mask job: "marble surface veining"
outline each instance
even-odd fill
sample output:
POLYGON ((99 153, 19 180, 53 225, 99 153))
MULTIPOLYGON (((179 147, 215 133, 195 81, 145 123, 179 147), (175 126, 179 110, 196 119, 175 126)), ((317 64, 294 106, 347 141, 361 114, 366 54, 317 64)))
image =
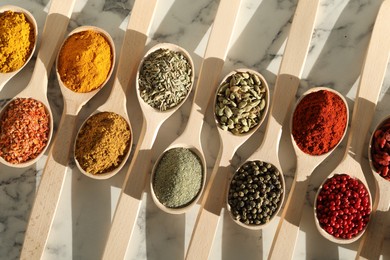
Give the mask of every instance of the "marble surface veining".
MULTIPOLYGON (((313 86, 327 86, 335 89, 345 96, 352 111, 360 73, 371 32, 381 0, 321 0, 314 32, 297 97, 313 86)), ((90 179, 81 174, 71 158, 59 205, 44 255, 44 259, 100 259, 123 181, 131 158, 118 175, 104 182, 90 179)), ((295 8, 298 0, 242 0, 227 59, 221 77, 233 69, 244 67, 254 69, 262 73, 268 82, 272 93, 295 8)), ((159 0, 146 49, 159 42, 172 42, 185 48, 192 55, 197 73, 199 69, 219 0, 159 0)), ((199 207, 195 206, 190 212, 184 215, 174 216, 164 213, 153 204, 149 195, 145 192, 134 235, 129 244, 127 259, 183 259, 191 234, 199 207)), ((45 161, 46 156, 29 168, 17 169, 0 165, 0 259, 19 259, 20 252, 28 219, 45 161)), ((306 198, 294 259, 354 259, 359 241, 348 245, 338 245, 325 240, 315 229, 312 209, 315 193, 323 179, 332 171, 341 159, 345 149, 345 141, 313 172, 306 198)), ((217 231, 210 259, 261 259, 267 257, 278 222, 278 218, 263 231, 247 231, 235 224, 224 214, 217 231)), ((92 25, 101 27, 111 34, 119 55, 124 32, 134 0, 77 0, 68 28, 68 32, 81 25, 92 25)), ((193 96, 193 92, 182 108, 162 125, 153 148, 153 161, 185 128, 193 96)), ((206 115, 201 138, 209 172, 213 168, 219 148, 219 138, 213 119, 212 110, 210 105, 206 115)), ((293 180, 296 163, 288 128, 289 113, 284 124, 279 153, 282 169, 285 175, 287 192, 293 180)), ((4 106, 6 102, 26 86, 31 76, 35 60, 35 55, 28 65, 4 87, 0 94, 0 107, 4 106)), ((41 35, 48 8, 48 0, 1 0, 0 5, 11 4, 26 8, 35 16, 41 35)), ((261 143, 265 128, 265 124, 238 149, 232 164, 235 169, 258 148, 261 143)), ((370 133, 379 121, 390 113, 390 71, 388 68, 370 133)), ((48 97, 57 127, 63 106, 62 97, 55 74, 51 73, 48 86, 48 97)), ((113 79, 90 101, 84 106, 79 115, 76 128, 109 96, 113 79)), ((128 95, 128 109, 136 144, 139 134, 142 117, 133 87, 128 95)), ((366 154, 362 165, 372 193, 376 190, 366 154)), ((390 230, 388 228, 383 246, 381 259, 390 259, 390 230)))

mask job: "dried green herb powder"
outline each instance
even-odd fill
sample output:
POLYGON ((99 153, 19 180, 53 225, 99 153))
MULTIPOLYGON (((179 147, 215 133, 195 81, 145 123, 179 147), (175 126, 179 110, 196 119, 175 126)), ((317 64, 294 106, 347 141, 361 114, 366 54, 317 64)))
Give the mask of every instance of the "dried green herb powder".
POLYGON ((153 181, 153 188, 156 196, 160 202, 167 207, 172 208, 177 208, 185 206, 192 202, 198 194, 201 188, 203 179, 202 164, 198 156, 188 148, 173 148, 164 153, 157 166, 156 169, 153 181))

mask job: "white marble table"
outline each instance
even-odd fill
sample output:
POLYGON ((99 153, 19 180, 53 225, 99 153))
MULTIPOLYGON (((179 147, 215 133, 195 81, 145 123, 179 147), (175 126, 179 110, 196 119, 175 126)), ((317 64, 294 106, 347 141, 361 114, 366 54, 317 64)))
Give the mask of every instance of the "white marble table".
MULTIPOLYGON (((352 110, 363 59, 375 18, 381 0, 322 0, 313 38, 298 94, 298 96, 312 86, 328 86, 341 92, 347 99, 352 110)), ((100 259, 122 184, 129 164, 114 178, 103 181, 92 180, 82 175, 71 160, 60 202, 43 259, 100 259)), ((264 75, 272 91, 297 0, 243 0, 227 60, 224 67, 223 75, 236 68, 245 67, 257 70, 264 75)), ((127 259, 182 259, 187 248, 198 210, 198 205, 185 215, 173 216, 164 213, 155 206, 149 194, 145 194, 135 233, 129 245, 127 259)), ((171 42, 183 46, 193 57, 198 71, 218 2, 213 0, 159 0, 147 48, 158 42, 171 42)), ((0 165, 0 259, 18 259, 29 215, 45 161, 45 157, 27 169, 15 169, 0 165)), ((340 147, 321 165, 316 169, 311 180, 302 219, 298 243, 294 259, 354 259, 359 241, 349 245, 338 245, 325 240, 315 229, 312 208, 315 192, 322 181, 341 159, 345 146, 345 139, 340 147)), ((218 229, 212 252, 211 259, 259 259, 267 257, 278 220, 262 231, 247 231, 235 224, 225 215, 218 229)), ((80 25, 95 25, 107 30, 113 38, 119 53, 129 13, 132 8, 133 0, 78 0, 74 9, 68 32, 80 25)), ((162 126, 153 149, 153 160, 184 130, 190 107, 190 100, 162 126)), ((209 106, 202 135, 202 141, 209 171, 213 168, 219 145, 218 135, 209 106)), ((285 122, 280 147, 280 157, 288 188, 290 187, 295 169, 295 159, 288 128, 285 122)), ((8 83, 0 93, 0 106, 24 88, 30 78, 35 59, 33 59, 23 71, 8 83)), ((36 18, 41 34, 47 11, 48 0, 1 0, 0 4, 14 4, 28 9, 36 18)), ((233 161, 234 167, 238 166, 260 145, 265 128, 264 124, 238 151, 233 161)), ((378 121, 390 113, 390 70, 388 70, 371 130, 378 121)), ((63 104, 57 80, 52 72, 48 88, 48 96, 57 126, 61 113, 63 104)), ((141 115, 134 87, 129 94, 128 108, 136 142, 140 132, 141 115)), ((112 84, 111 80, 108 85, 82 109, 77 126, 107 98, 112 84)), ((390 259, 390 231, 389 229, 382 249, 383 259, 390 259)), ((372 193, 374 192, 373 178, 370 174, 367 158, 363 163, 372 193)))

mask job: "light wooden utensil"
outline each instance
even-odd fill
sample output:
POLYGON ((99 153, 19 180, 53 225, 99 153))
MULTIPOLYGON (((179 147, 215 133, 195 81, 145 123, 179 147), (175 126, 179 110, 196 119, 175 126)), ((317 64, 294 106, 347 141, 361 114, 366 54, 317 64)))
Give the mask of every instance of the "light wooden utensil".
MULTIPOLYGON (((357 253, 356 259, 379 259, 387 226, 390 222, 389 218, 390 198, 390 181, 383 178, 375 169, 372 162, 371 148, 374 131, 370 139, 370 144, 368 148, 368 151, 370 166, 375 179, 376 185, 376 190, 373 209, 374 209, 372 217, 370 219, 367 229, 360 242, 359 247, 357 253)), ((388 116, 380 123, 376 126, 375 130, 379 128, 383 123, 390 120, 390 116, 388 116)))
POLYGON ((216 113, 215 106, 218 90, 226 80, 228 78, 233 74, 237 72, 249 72, 256 75, 260 78, 263 85, 266 89, 266 106, 263 112, 262 118, 257 126, 252 129, 248 133, 240 135, 235 135, 228 131, 222 129, 216 119, 215 119, 218 129, 220 144, 219 152, 212 172, 211 172, 207 186, 204 191, 201 203, 201 208, 198 214, 198 221, 195 227, 187 254, 187 258, 198 257, 201 259, 206 259, 209 255, 219 220, 220 212, 224 205, 225 197, 225 189, 227 185, 229 177, 233 171, 230 162, 238 148, 261 126, 267 114, 270 102, 269 93, 269 88, 267 83, 263 76, 257 72, 249 69, 238 69, 225 76, 215 94, 214 97, 213 107, 214 117, 216 113), (199 248, 194 247, 199 244, 201 240, 201 244, 202 251, 198 252, 199 248), (206 217, 210 212, 214 214, 213 216, 206 217), (193 256, 194 252, 198 255, 193 256))
MULTIPOLYGON (((309 90, 301 96, 296 105, 308 94, 319 91, 324 90, 332 92, 338 95, 343 101, 347 110, 347 117, 346 124, 343 135, 335 147, 330 150, 326 153, 321 155, 310 155, 305 153, 299 148, 291 133, 291 138, 297 158, 297 167, 296 167, 294 180, 286 203, 283 211, 281 215, 277 230, 272 244, 269 256, 270 259, 292 259, 296 243, 298 238, 300 222, 301 218, 310 176, 316 167, 330 155, 342 141, 346 133, 349 114, 348 109, 348 105, 344 97, 338 92, 328 88, 322 87, 317 87, 309 90)), ((290 126, 290 130, 292 133, 292 119, 294 112, 291 115, 290 126)))
MULTIPOLYGON (((374 210, 373 214, 368 224, 367 229, 360 242, 356 258, 359 259, 378 259, 380 255, 384 237, 385 227, 389 224, 390 192, 390 182, 381 177, 375 170, 372 164, 371 153, 371 137, 368 149, 369 162, 376 182, 376 190, 373 208, 374 210)), ((388 26, 390 18, 390 0, 385 0, 382 4, 378 13, 372 34, 367 54, 365 67, 367 67, 366 71, 372 70, 376 72, 375 75, 366 76, 361 84, 374 85, 382 85, 389 60, 390 54, 390 38, 385 36, 390 34, 390 27, 388 26)), ((382 121, 383 123, 390 118, 389 116, 382 121)), ((376 101, 378 97, 373 96, 373 100, 376 101)), ((363 113, 361 118, 365 118, 363 113)), ((375 106, 370 109, 374 110, 375 106)), ((380 123, 375 129, 377 129, 380 123)))
MULTIPOLYGON (((313 31, 319 0, 300 0, 298 4, 290 31, 278 76, 277 79, 266 132, 262 146, 248 160, 255 160, 260 157, 262 161, 272 162, 280 171, 281 168, 278 159, 278 149, 281 132, 282 124, 299 85, 300 79, 313 31)), ((209 256, 220 216, 220 208, 217 203, 227 194, 221 192, 221 198, 216 196, 207 196, 198 216, 187 253, 186 259, 205 259, 209 256)), ((214 180, 211 179, 208 187, 215 189, 226 189, 226 176, 215 176, 214 180)), ((207 190, 205 194, 210 193, 207 190)))
POLYGON ((55 58, 56 51, 57 51, 65 32, 74 3, 68 0, 61 3, 55 1, 50 5, 53 6, 48 13, 43 32, 39 52, 38 50, 37 58, 31 80, 30 81, 25 89, 18 94, 4 107, 0 113, 1 114, 5 111, 9 103, 16 98, 32 98, 41 102, 44 104, 46 111, 50 116, 50 130, 46 147, 42 151, 40 155, 35 158, 24 163, 16 164, 7 163, 3 158, 0 157, 0 162, 8 166, 18 168, 27 167, 38 161, 45 152, 51 141, 53 130, 53 117, 47 97, 48 76, 55 58))
MULTIPOLYGON (((329 178, 338 173, 345 173, 360 180, 366 187, 370 195, 370 203, 371 201, 371 194, 369 189, 363 172, 360 163, 362 159, 363 149, 370 125, 375 112, 375 109, 383 82, 389 59, 390 51, 390 40, 387 36, 390 31, 389 25, 390 17, 390 0, 385 0, 382 4, 378 13, 371 37, 362 71, 358 90, 355 101, 350 132, 344 157, 342 161, 328 177, 329 178)), ((322 184, 317 193, 315 199, 315 207, 314 209, 315 221, 317 228, 322 235, 329 240, 336 243, 343 244, 351 243, 359 239, 363 234, 367 226, 359 233, 351 239, 344 239, 336 238, 326 232, 320 227, 316 214, 316 203, 318 194, 322 188, 322 184)), ((370 247, 367 252, 374 249, 370 247)), ((383 192, 387 192, 385 188, 383 192)), ((389 206, 387 202, 387 210, 389 206)), ((376 237, 376 234, 371 235, 376 237)))
POLYGON ((0 91, 2 90, 6 83, 20 71, 21 71, 30 60, 34 53, 37 44, 38 38, 38 27, 35 19, 31 13, 25 9, 17 6, 9 5, 5 5, 0 7, 0 13, 2 13, 6 11, 10 11, 14 12, 23 13, 27 19, 31 24, 33 26, 34 32, 34 42, 32 50, 29 56, 22 67, 12 72, 4 73, 0 73, 0 91))
MULTIPOLYGON (((157 2, 157 0, 144 2, 142 1, 136 1, 133 7, 131 16, 128 23, 123 42, 113 87, 109 96, 105 103, 98 108, 91 116, 101 112, 113 112, 123 117, 128 123, 130 127, 131 135, 130 147, 127 152, 122 161, 116 168, 109 172, 102 174, 92 174, 83 170, 75 158, 76 164, 81 172, 89 177, 96 179, 106 179, 111 177, 120 171, 125 164, 130 154, 133 140, 133 133, 129 119, 126 106, 126 95, 136 72, 143 55, 151 24, 157 2)), ((133 160, 137 159, 134 155, 133 160)))
MULTIPOLYGON (((53 55, 61 38, 60 31, 53 33, 53 27, 47 28, 45 27, 42 37, 40 50, 39 50, 33 73, 29 83, 24 90, 19 93, 4 106, 0 113, 0 118, 6 110, 9 104, 14 100, 18 98, 32 98, 42 103, 45 107, 46 112, 49 114, 50 128, 46 147, 41 151, 40 155, 35 158, 22 163, 14 164, 7 162, 4 158, 0 157, 0 162, 10 167, 19 168, 27 167, 33 164, 39 160, 45 152, 50 143, 53 131, 53 117, 47 97, 47 92, 48 76, 54 60, 53 55), (54 39, 50 42, 48 35, 54 39)), ((24 12, 35 28, 35 37, 34 50, 37 42, 37 25, 32 15, 22 8, 11 6, 4 6, 5 10, 10 10, 24 12)), ((11 73, 0 73, 0 91, 4 84, 23 68, 11 73)), ((28 60, 32 58, 33 52, 32 52, 28 60)), ((59 17, 55 18, 59 22, 59 17)), ((53 20, 53 17, 49 18, 53 20)), ((27 61, 23 67, 27 64, 27 61)))
MULTIPOLYGON (((133 161, 134 165, 129 166, 131 173, 127 176, 115 213, 113 221, 103 257, 105 259, 124 259, 126 251, 134 229, 141 203, 142 195, 149 178, 151 162, 151 149, 159 128, 164 120, 169 116, 171 112, 158 113, 153 111, 151 107, 147 106, 140 100, 141 107, 145 119, 141 135, 143 139, 140 138, 141 146, 136 152, 137 160, 133 161)), ((226 55, 227 48, 240 0, 231 1, 227 0, 221 0, 210 36, 199 75, 197 85, 196 92, 201 88, 206 91, 212 91, 206 86, 213 86, 218 81, 218 70, 221 71, 223 64, 223 59, 226 55)), ((195 120, 200 125, 193 125, 193 134, 199 137, 197 134, 203 123, 203 119, 209 96, 205 93, 200 95, 195 94, 194 98, 196 106, 191 109, 191 115, 189 121, 195 120), (201 119, 190 119, 194 116, 201 119)))
MULTIPOLYGON (((248 133, 237 136, 228 131, 225 131, 220 128, 218 128, 222 145, 227 147, 219 152, 222 153, 220 159, 224 165, 228 165, 238 147, 246 140, 259 128, 263 121, 268 110, 269 98, 269 89, 264 77, 254 70, 246 69, 238 69, 226 75, 219 86, 219 87, 232 75, 238 72, 248 72, 252 74, 256 74, 261 80, 262 84, 266 87, 266 99, 267 105, 263 112, 263 115, 259 124, 248 133)), ((190 149, 194 152, 202 159, 200 140, 196 147, 187 144, 195 143, 193 139, 198 140, 197 138, 201 136, 199 131, 199 135, 191 135, 191 134, 195 126, 201 123, 191 121, 192 125, 189 124, 186 128, 189 131, 185 131, 182 136, 178 138, 175 142, 168 147, 165 152, 161 154, 159 159, 155 163, 150 180, 150 189, 153 200, 160 209, 171 214, 179 214, 184 213, 190 209, 198 200, 202 194, 203 188, 199 192, 198 196, 189 204, 184 207, 172 209, 165 206, 159 201, 154 192, 153 185, 153 181, 156 168, 161 158, 167 150, 178 147, 182 147, 190 149)), ((214 116, 215 114, 215 100, 213 103, 214 116)), ((226 169, 223 167, 219 167, 221 171, 226 169)), ((218 160, 215 165, 219 165, 218 160)), ((213 97, 217 97, 215 93, 213 97)), ((203 177, 203 181, 207 180, 203 177)), ((201 162, 205 165, 204 161, 201 162)), ((206 170, 204 167, 204 173, 206 170)), ((201 130, 201 126, 199 130, 201 130)))
MULTIPOLYGON (((45 167, 42 176, 30 217, 26 232, 25 239, 21 255, 22 259, 34 259, 42 257, 58 204, 66 174, 71 144, 78 112, 84 104, 98 92, 100 88, 89 93, 79 93, 73 92, 64 86, 57 74, 64 101, 64 109, 55 139, 49 152, 45 167)), ((69 18, 75 2, 74 0, 69 0, 65 1, 53 1, 49 11, 49 17, 53 15, 63 18, 60 21, 52 23, 54 32, 55 30, 65 32, 69 18)), ((113 57, 115 57, 115 49, 112 40, 108 34, 102 30, 95 27, 86 26, 75 30, 71 34, 84 30, 96 30, 105 35, 113 51, 113 57)), ((108 77, 112 74, 112 70, 116 59, 113 58, 111 70, 108 77)), ((108 81, 106 81, 101 87, 108 81)))
POLYGON ((234 26, 240 7, 241 0, 226 3, 229 1, 221 1, 219 7, 205 53, 204 61, 203 61, 197 84, 188 122, 184 131, 160 156, 156 162, 150 180, 150 187, 153 200, 158 207, 164 211, 171 214, 181 214, 186 212, 194 206, 202 195, 206 180, 206 173, 207 171, 205 158, 201 143, 201 133, 205 112, 210 99, 212 95, 216 90, 218 79, 222 70, 225 58, 226 58, 234 26), (154 172, 159 161, 166 151, 178 147, 182 147, 190 149, 198 156, 202 163, 203 169, 203 182, 200 190, 198 194, 191 203, 183 207, 177 208, 169 208, 163 205, 156 197, 153 188, 154 172))

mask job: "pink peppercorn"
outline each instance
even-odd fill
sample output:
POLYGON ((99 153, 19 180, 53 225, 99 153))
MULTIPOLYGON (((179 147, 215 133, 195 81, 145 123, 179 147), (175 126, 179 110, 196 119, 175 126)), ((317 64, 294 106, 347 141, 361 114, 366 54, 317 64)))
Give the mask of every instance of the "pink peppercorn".
POLYGON ((359 180, 351 178, 349 175, 343 174, 336 174, 325 182, 317 197, 316 206, 316 214, 321 227, 328 233, 337 238, 350 239, 354 237, 366 227, 371 213, 371 208, 368 190, 366 188, 359 180))

